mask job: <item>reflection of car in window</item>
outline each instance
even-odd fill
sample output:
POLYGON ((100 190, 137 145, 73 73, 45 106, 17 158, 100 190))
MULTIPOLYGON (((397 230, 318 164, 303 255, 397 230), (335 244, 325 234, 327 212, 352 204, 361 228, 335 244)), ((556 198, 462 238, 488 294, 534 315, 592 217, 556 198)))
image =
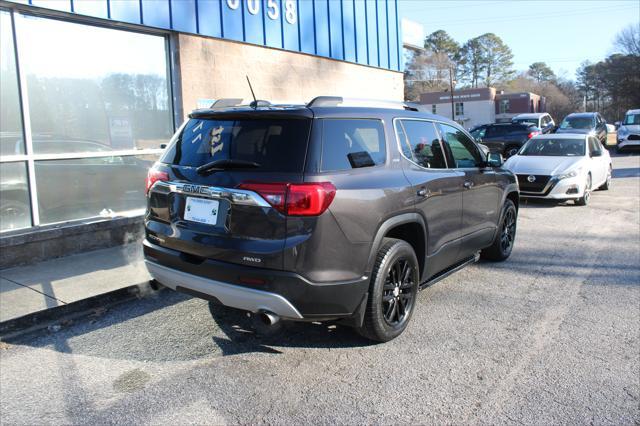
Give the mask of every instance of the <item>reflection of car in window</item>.
MULTIPOLYGON (((108 156, 47 160, 36 160, 35 165, 35 180, 37 188, 39 212, 42 223, 52 223, 77 218, 98 216, 103 212, 119 212, 143 207, 144 193, 144 181, 148 169, 154 161, 134 156, 108 156), (108 178, 109 184, 104 183, 108 178)), ((0 218, 3 222, 3 228, 22 227, 29 215, 29 190, 25 179, 11 178, 9 174, 1 173, 0 178, 0 191, 2 195, 0 202, 0 218)), ((99 142, 82 140, 67 140, 44 136, 35 135, 33 141, 34 153, 39 154, 57 154, 63 152, 70 155, 82 153, 107 153, 112 151, 110 147, 99 142)))

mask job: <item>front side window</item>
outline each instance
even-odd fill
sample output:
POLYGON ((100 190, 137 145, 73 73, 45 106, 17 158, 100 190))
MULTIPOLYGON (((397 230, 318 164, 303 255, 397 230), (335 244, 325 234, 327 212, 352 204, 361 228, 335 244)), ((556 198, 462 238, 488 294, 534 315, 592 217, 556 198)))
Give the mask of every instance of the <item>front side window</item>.
POLYGON ((595 138, 593 137, 589 137, 589 150, 591 155, 595 154, 600 152, 600 145, 599 141, 595 138))
POLYGON ((337 171, 376 166, 384 163, 386 159, 386 145, 383 125, 380 120, 368 119, 325 119, 321 121, 323 126, 322 145, 322 171, 337 171))
POLYGON ((482 163, 482 159, 474 142, 461 130, 446 124, 440 124, 440 130, 444 140, 448 146, 454 161, 456 168, 472 168, 477 167, 482 163))
POLYGON ((412 120, 401 120, 397 129, 399 129, 398 135, 404 156, 424 168, 431 168, 442 169, 447 167, 445 157, 439 137, 433 122, 412 120))
POLYGON ((480 127, 474 129, 470 132, 473 137, 478 140, 484 138, 486 134, 487 130, 487 128, 485 127, 480 127))

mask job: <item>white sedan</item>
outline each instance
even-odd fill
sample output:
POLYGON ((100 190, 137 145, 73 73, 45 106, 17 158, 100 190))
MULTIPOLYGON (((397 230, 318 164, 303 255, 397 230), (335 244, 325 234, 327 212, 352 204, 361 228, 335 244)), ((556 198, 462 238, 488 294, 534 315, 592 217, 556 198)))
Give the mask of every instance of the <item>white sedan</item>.
POLYGON ((519 183, 521 196, 561 200, 574 200, 577 205, 587 205, 593 189, 608 189, 610 185, 612 168, 609 154, 594 135, 574 134, 547 134, 534 137, 525 144, 516 155, 512 156, 505 162, 504 167, 516 175, 519 183))

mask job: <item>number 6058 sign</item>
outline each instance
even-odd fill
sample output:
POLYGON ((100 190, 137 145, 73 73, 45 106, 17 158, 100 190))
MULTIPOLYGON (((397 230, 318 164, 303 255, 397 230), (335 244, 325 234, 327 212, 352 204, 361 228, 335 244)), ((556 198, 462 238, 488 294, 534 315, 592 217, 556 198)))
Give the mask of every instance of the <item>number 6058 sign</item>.
MULTIPOLYGON (((296 0, 284 0, 283 4, 284 6, 284 16, 286 21, 290 24, 295 24, 297 19, 296 4, 296 0)), ((278 0, 267 0, 266 8, 268 17, 273 20, 276 20, 280 18, 280 4, 278 0)), ((260 11, 260 6, 263 0, 244 0, 246 3, 246 7, 248 12, 253 15, 257 15, 260 11)), ((236 11, 240 6, 241 0, 226 0, 226 3, 229 8, 236 11)))

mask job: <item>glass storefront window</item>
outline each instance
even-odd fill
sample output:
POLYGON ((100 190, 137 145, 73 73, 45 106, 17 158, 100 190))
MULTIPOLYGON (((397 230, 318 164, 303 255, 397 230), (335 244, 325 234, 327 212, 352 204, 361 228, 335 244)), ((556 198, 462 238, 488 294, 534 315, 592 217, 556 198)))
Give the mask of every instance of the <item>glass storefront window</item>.
POLYGON ((21 65, 26 76, 34 154, 107 151, 118 150, 158 148, 170 138, 173 131, 165 37, 16 14, 18 33, 18 43, 21 65))
POLYGON ((24 141, 22 129, 22 118, 21 114, 17 72, 14 43, 12 22, 10 13, 5 11, 0 10, 0 115, 0 156, 15 155, 19 155, 24 154, 24 141))
POLYGON ((29 190, 26 170, 26 166, 24 162, 17 162, 13 163, 0 163, 0 230, 4 231, 25 228, 31 226, 31 212, 29 200, 29 190))
POLYGON ((145 182, 147 171, 159 157, 151 154, 138 156, 116 156, 61 160, 44 160, 35 162, 35 169, 39 211, 41 224, 45 224, 99 216, 110 217, 145 208, 145 182))

